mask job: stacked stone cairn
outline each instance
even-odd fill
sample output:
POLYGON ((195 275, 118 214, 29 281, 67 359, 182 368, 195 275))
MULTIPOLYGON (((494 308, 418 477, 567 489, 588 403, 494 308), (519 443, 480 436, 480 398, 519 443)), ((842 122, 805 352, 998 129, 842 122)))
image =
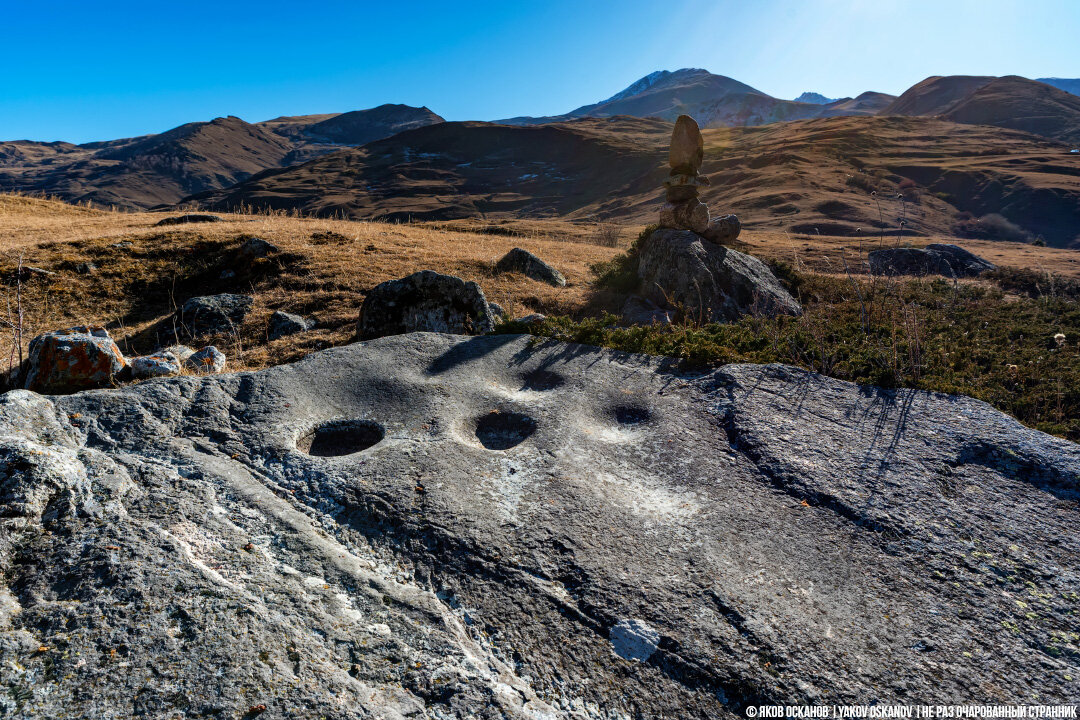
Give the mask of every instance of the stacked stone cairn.
POLYGON ((716 244, 732 241, 737 238, 741 230, 741 225, 737 216, 731 215, 711 219, 707 206, 698 199, 699 189, 710 184, 707 177, 699 173, 703 159, 703 139, 697 124, 689 115, 680 115, 677 120, 672 134, 669 155, 670 175, 664 182, 666 193, 666 203, 661 207, 660 224, 662 228, 689 230, 716 244))

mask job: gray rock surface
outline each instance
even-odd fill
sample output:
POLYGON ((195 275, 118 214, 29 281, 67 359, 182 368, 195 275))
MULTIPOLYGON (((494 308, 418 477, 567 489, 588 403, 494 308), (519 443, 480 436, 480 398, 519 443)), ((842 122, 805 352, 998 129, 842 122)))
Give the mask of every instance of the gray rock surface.
POLYGON ((1078 630, 1080 447, 1023 427, 977 400, 918 392, 863 388, 782 366, 729 366, 701 375, 679 374, 661 360, 515 336, 411 334, 324 351, 295 364, 255 373, 179 378, 53 399, 18 390, 0 396, 0 684, 0 705, 11 717, 238 717, 263 704, 262 718, 735 718, 750 704, 1067 703, 1080 696, 1078 630))
POLYGON ((226 356, 217 348, 213 346, 208 346, 194 352, 184 360, 184 367, 198 374, 207 374, 223 372, 226 366, 226 356))
POLYGON ((562 287, 566 285, 565 277, 557 270, 535 255, 521 248, 513 248, 499 260, 495 267, 497 272, 509 272, 520 273, 534 280, 558 287, 562 287))
POLYGON ((315 327, 315 321, 298 315, 276 310, 272 315, 268 323, 267 333, 268 339, 272 341, 287 336, 308 331, 315 327))
POLYGON ((775 315, 784 314, 801 315, 801 306, 783 287, 764 263, 756 258, 704 240, 701 236, 689 231, 662 229, 656 231, 643 243, 639 257, 638 275, 641 280, 641 294, 661 308, 681 308, 690 318, 719 322, 731 321, 748 314, 775 315))
POLYGON ((935 243, 928 245, 923 249, 911 248, 885 248, 871 251, 868 255, 868 261, 871 273, 877 275, 921 275, 938 274, 948 277, 972 277, 995 268, 993 264, 974 254, 956 245, 935 243))
POLYGON ((406 277, 381 283, 369 292, 362 303, 357 326, 358 335, 364 339, 421 331, 471 335, 487 333, 494 329, 494 318, 481 288, 477 283, 425 269, 406 277))
POLYGON ((175 327, 178 334, 182 337, 197 337, 218 334, 233 333, 245 319, 255 299, 249 295, 231 294, 219 294, 191 298, 185 302, 169 324, 169 329, 175 327))

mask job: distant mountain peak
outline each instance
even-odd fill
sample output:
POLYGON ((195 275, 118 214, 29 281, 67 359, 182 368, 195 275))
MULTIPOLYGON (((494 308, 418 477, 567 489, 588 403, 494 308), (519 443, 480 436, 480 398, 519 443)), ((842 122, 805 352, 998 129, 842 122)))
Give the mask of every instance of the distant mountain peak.
POLYGON ((835 102, 839 99, 835 98, 829 98, 819 93, 807 91, 809 92, 804 92, 793 101, 798 102, 814 104, 823 105, 835 102))

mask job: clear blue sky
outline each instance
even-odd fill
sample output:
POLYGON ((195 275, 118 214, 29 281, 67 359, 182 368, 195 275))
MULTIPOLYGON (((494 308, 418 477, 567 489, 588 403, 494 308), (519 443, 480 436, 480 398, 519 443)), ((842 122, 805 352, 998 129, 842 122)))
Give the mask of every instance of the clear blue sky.
POLYGON ((686 0, 435 2, 238 1, 142 2, 6 0, 0 52, 0 139, 91 141, 159 132, 182 123, 232 114, 252 122, 282 115, 348 111, 390 102, 424 105, 451 120, 556 114, 606 98, 652 70, 700 67, 738 79, 777 97, 792 98, 807 89, 838 97, 870 90, 898 93, 929 75, 968 74, 1080 77, 1080 0, 686 0))

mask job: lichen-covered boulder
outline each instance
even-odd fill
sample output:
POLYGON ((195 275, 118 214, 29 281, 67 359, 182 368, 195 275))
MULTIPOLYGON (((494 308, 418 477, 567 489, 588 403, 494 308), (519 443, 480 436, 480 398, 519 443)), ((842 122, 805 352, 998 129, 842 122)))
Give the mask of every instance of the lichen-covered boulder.
POLYGON ((250 237, 241 245, 237 252, 237 259, 242 262, 252 262, 259 259, 263 259, 280 252, 279 247, 272 243, 264 239, 256 237, 250 237))
POLYGON ((710 242, 693 232, 667 229, 656 230, 644 243, 640 252, 638 274, 641 281, 641 294, 662 308, 681 308, 689 317, 706 322, 721 322, 732 321, 749 314, 772 316, 802 314, 801 306, 784 288, 765 264, 756 258, 710 242))
POLYGON ((210 374, 222 372, 225 368, 226 364, 226 356, 214 346, 207 346, 189 356, 184 362, 184 366, 188 369, 199 374, 210 374))
POLYGON ((404 278, 385 282, 373 288, 364 299, 359 315, 357 331, 362 340, 413 332, 439 332, 463 335, 480 335, 494 330, 494 318, 481 288, 477 283, 425 269, 404 278))
POLYGON ((217 294, 219 295, 194 297, 189 299, 174 316, 173 321, 177 334, 183 337, 196 337, 213 334, 232 333, 241 325, 250 310, 254 300, 251 296, 236 294, 217 294))
POLYGON ((496 265, 496 272, 514 272, 523 274, 531 279, 557 287, 561 287, 566 285, 565 277, 557 270, 535 255, 521 248, 514 248, 501 258, 496 265))
POLYGON ((63 394, 86 389, 109 387, 115 384, 116 376, 126 369, 127 363, 121 352, 105 328, 80 326, 41 335, 31 340, 24 387, 35 392, 50 394, 63 394))
POLYGON ((179 375, 181 371, 181 362, 177 356, 167 351, 160 351, 149 355, 130 358, 129 363, 132 378, 138 380, 179 375))
POLYGON ((315 326, 314 320, 297 315, 280 311, 275 311, 268 322, 267 337, 271 341, 294 334, 306 332, 315 326))

